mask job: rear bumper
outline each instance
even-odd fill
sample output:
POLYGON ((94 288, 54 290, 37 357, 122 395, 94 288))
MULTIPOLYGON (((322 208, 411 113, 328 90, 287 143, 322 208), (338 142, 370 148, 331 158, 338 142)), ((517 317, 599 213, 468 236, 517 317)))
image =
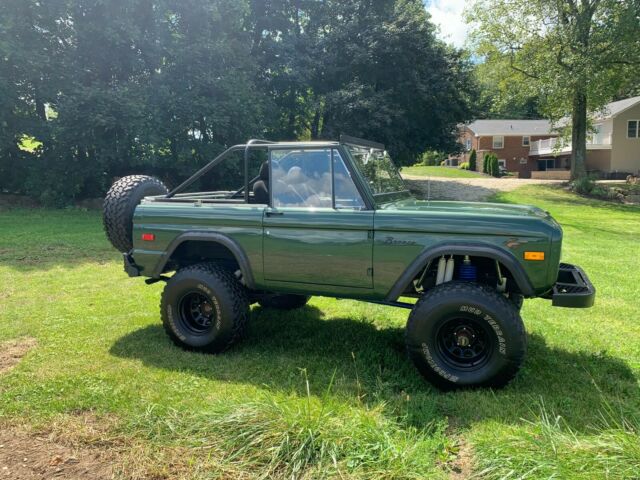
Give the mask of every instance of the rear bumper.
POLYGON ((124 269, 127 274, 131 277, 136 277, 140 276, 141 269, 134 262, 132 257, 128 252, 123 254, 124 265, 124 269))
POLYGON ((572 308, 588 308, 593 306, 596 293, 595 287, 591 283, 587 275, 580 267, 568 264, 561 263, 559 268, 558 277, 551 293, 552 305, 554 306, 572 308))

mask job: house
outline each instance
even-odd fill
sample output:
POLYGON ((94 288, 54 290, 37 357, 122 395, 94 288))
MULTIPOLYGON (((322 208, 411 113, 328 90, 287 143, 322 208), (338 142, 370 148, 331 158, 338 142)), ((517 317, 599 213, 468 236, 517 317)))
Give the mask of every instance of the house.
MULTIPOLYGON (((482 171, 482 160, 486 154, 493 153, 497 156, 502 167, 522 178, 545 178, 568 179, 570 174, 571 142, 562 139, 552 128, 550 122, 543 120, 479 120, 460 126, 458 140, 464 147, 463 153, 449 158, 446 163, 453 166, 469 160, 470 150, 475 149, 477 153, 477 170, 482 171)), ((607 177, 622 177, 640 172, 640 96, 609 103, 603 110, 592 115, 591 119, 592 129, 587 138, 587 155, 585 165, 588 172, 607 177)))
POLYGON ((538 170, 537 159, 530 158, 530 147, 532 143, 557 137, 557 134, 553 132, 550 122, 546 120, 477 120, 460 127, 458 140, 464 147, 463 153, 449 158, 447 163, 454 166, 460 163, 469 161, 469 155, 471 150, 475 149, 477 153, 477 169, 482 172, 482 163, 485 155, 493 153, 497 156, 500 166, 510 172, 517 173, 520 178, 530 178, 532 170, 538 170))
MULTIPOLYGON (((591 173, 595 173, 610 177, 623 177, 629 174, 637 174, 640 170, 640 96, 609 103, 602 111, 591 116, 592 129, 587 138, 587 154, 585 164, 586 170, 591 173)), ((551 139, 532 142, 530 148, 530 158, 535 160, 538 164, 538 170, 543 170, 551 168, 560 169, 570 169, 571 142, 552 138, 551 139)))

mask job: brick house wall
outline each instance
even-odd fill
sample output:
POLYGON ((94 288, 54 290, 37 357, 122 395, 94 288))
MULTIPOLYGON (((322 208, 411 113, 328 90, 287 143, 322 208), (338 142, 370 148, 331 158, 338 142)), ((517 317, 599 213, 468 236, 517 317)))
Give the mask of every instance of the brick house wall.
MULTIPOLYGON (((531 178, 531 170, 537 170, 537 161, 529 156, 529 146, 523 146, 523 136, 504 136, 503 148, 493 148, 493 136, 482 136, 477 139, 477 146, 478 158, 482 159, 486 153, 494 153, 499 160, 504 160, 507 171, 512 172, 520 178, 531 178)), ((530 142, 552 137, 548 135, 546 136, 530 136, 530 142)), ((482 168, 481 162, 478 162, 479 172, 482 168)))
MULTIPOLYGON (((499 149, 493 149, 493 136, 482 136, 476 137, 472 131, 465 127, 460 132, 458 141, 463 145, 468 145, 467 141, 469 140, 470 149, 476 149, 477 155, 477 159, 476 170, 481 172, 483 167, 483 159, 485 154, 495 153, 499 160, 504 160, 507 171, 512 172, 520 178, 531 178, 531 171, 537 170, 537 160, 529 157, 529 146, 523 146, 523 136, 504 136, 503 148, 499 149)), ((457 155, 458 163, 469 161, 470 150, 457 155)), ((530 142, 548 138, 556 135, 539 135, 537 136, 530 136, 530 142)))

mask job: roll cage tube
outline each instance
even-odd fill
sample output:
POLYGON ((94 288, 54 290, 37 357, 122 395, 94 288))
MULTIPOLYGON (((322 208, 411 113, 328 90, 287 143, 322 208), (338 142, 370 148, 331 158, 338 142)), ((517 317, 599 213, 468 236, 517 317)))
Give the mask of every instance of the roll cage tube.
POLYGON ((271 141, 258 139, 251 139, 245 144, 241 144, 230 147, 224 151, 182 183, 162 198, 171 198, 182 191, 204 175, 210 171, 229 155, 234 152, 244 150, 244 182, 245 202, 248 202, 248 188, 249 180, 248 176, 249 150, 252 148, 257 148, 276 143, 271 141))

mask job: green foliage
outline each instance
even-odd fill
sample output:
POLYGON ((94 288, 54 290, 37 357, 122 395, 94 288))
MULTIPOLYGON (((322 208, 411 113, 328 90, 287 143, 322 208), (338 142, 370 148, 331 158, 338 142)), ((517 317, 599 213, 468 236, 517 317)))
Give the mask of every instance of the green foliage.
POLYGON ((472 149, 469 156, 469 169, 473 171, 477 171, 477 154, 475 149, 472 149))
POLYGON ((481 84, 490 85, 488 97, 491 103, 497 98, 498 105, 491 105, 489 110, 500 111, 500 104, 511 103, 519 107, 530 105, 556 123, 567 117, 572 118, 572 175, 576 177, 585 176, 586 142, 589 112, 597 111, 623 91, 632 91, 637 82, 640 59, 640 2, 609 0, 563 2, 554 0, 475 0, 467 19, 475 25, 473 36, 477 55, 484 59, 485 65, 477 70, 481 84))
POLYGON ((458 165, 459 170, 460 169, 465 170, 470 170, 470 163, 468 162, 463 162, 458 165))
POLYGON ((435 30, 419 0, 397 0, 344 2, 335 0, 321 2, 226 0, 183 1, 171 0, 53 1, 7 0, 0 3, 0 190, 30 194, 50 204, 63 205, 76 198, 101 196, 116 177, 134 173, 154 174, 174 186, 227 147, 254 137, 280 139, 337 138, 342 132, 382 141, 399 163, 409 163, 427 149, 453 150, 455 125, 472 117, 474 85, 470 60, 436 39, 435 30), (36 148, 24 138, 35 138, 42 144, 36 148))
POLYGON ((583 195, 587 195, 591 193, 594 189, 596 185, 594 177, 590 176, 585 176, 587 177, 582 177, 571 182, 571 187, 575 192, 583 195))
POLYGON ((421 155, 421 159, 420 163, 425 166, 435 166, 440 165, 442 161, 443 161, 447 158, 447 154, 440 152, 430 150, 425 152, 421 155))
POLYGON ((492 153, 485 153, 483 161, 483 173, 496 177, 500 176, 498 159, 496 155, 492 153))

